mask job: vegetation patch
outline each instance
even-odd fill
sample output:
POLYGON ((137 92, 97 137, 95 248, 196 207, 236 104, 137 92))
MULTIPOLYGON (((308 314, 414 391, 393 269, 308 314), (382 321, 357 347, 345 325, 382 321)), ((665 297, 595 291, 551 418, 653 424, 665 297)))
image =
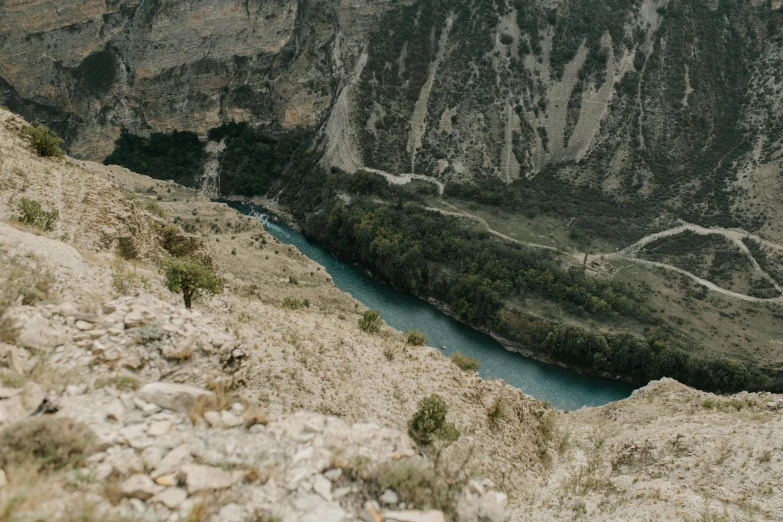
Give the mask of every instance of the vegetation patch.
POLYGON ((4 429, 0 434, 0 467, 5 468, 33 464, 40 470, 49 472, 83 466, 94 439, 94 435, 87 426, 69 419, 46 416, 40 416, 19 422, 4 429))
POLYGON ((465 355, 458 351, 450 355, 449 358, 457 367, 464 371, 472 371, 477 372, 480 367, 480 362, 478 359, 465 355))
POLYGON ((55 132, 44 125, 40 125, 36 127, 30 126, 24 128, 23 135, 28 136, 34 149, 39 156, 59 158, 65 154, 61 147, 65 142, 55 132))
POLYGON ((406 330, 405 333, 406 342, 413 346, 420 346, 425 345, 429 342, 426 334, 416 329, 412 329, 410 330, 406 330))
POLYGON ((442 397, 435 393, 419 401, 419 408, 409 421, 408 426, 408 434, 421 445, 429 445, 438 440, 446 445, 450 444, 460 438, 460 432, 454 425, 445 419, 448 412, 448 407, 442 397))
POLYGON ((223 280, 213 272, 211 268, 200 261, 192 258, 183 257, 183 258, 172 257, 164 259, 163 264, 166 286, 170 291, 182 294, 186 309, 191 309, 192 301, 204 293, 215 294, 223 291, 223 280))
POLYGON ((30 199, 21 197, 17 205, 17 217, 20 222, 40 229, 44 231, 52 231, 59 218, 59 211, 56 209, 48 211, 44 210, 40 202, 30 199))
POLYGON ((381 315, 379 310, 366 310, 363 314, 362 318, 359 319, 358 324, 360 329, 365 332, 372 334, 377 333, 381 330, 382 322, 381 315))

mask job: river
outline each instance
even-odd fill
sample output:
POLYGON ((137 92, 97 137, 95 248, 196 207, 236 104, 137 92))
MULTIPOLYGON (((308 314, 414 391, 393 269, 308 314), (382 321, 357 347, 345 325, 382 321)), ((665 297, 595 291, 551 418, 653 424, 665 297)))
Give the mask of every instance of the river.
POLYGON ((628 397, 636 386, 622 381, 580 374, 568 369, 538 361, 507 350, 492 337, 476 330, 443 313, 426 301, 391 286, 367 274, 365 270, 356 264, 339 260, 334 254, 310 241, 296 230, 269 220, 263 208, 233 203, 229 205, 244 214, 256 216, 262 221, 267 231, 283 243, 293 245, 304 254, 324 267, 337 286, 370 308, 379 310, 386 323, 399 330, 418 329, 427 335, 430 346, 441 347, 446 354, 458 351, 478 359, 481 364, 479 374, 485 378, 500 378, 531 396, 548 401, 556 408, 572 410, 587 406, 597 406, 628 397))

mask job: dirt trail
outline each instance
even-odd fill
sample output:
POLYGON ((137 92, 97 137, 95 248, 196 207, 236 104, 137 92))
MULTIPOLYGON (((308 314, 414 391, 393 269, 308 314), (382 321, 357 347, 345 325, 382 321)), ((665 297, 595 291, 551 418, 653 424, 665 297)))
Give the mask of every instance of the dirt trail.
POLYGON ((420 180, 435 184, 438 189, 438 196, 442 197, 445 188, 445 184, 429 176, 418 174, 407 173, 403 174, 393 174, 380 170, 366 167, 362 167, 361 170, 382 175, 390 184, 403 185, 410 183, 414 179, 420 180))
MULTIPOLYGON (((683 269, 667 264, 638 258, 636 255, 643 246, 657 239, 675 235, 689 230, 703 235, 710 234, 719 234, 736 243, 751 261, 755 269, 769 278, 777 290, 783 292, 778 284, 764 271, 760 267, 741 239, 746 236, 772 248, 783 250, 783 246, 768 241, 744 231, 719 228, 708 228, 686 223, 680 226, 646 236, 635 243, 618 252, 610 253, 598 253, 588 255, 587 261, 600 259, 623 258, 628 259, 643 265, 660 268, 678 273, 686 276, 711 290, 733 298, 751 302, 770 302, 783 303, 783 295, 772 298, 760 298, 743 294, 726 289, 683 269)), ((580 262, 584 259, 585 253, 581 252, 566 253, 555 247, 514 239, 491 228, 484 218, 460 211, 450 211, 434 207, 424 207, 428 210, 447 215, 463 217, 477 221, 483 225, 488 232, 502 239, 533 248, 540 248, 568 255, 580 262)))

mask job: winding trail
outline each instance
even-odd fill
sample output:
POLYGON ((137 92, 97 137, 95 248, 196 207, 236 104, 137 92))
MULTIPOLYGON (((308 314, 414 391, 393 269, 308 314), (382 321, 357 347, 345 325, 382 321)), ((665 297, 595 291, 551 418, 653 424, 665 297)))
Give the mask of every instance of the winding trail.
POLYGON ((399 174, 393 174, 380 170, 367 167, 362 167, 360 170, 378 174, 384 176, 388 183, 396 185, 404 185, 409 183, 414 179, 423 181, 435 184, 438 189, 438 194, 441 198, 445 189, 445 184, 429 176, 418 174, 409 173, 399 174))
MULTIPOLYGON (((783 290, 778 283, 765 272, 742 241, 743 238, 750 238, 771 248, 783 251, 783 246, 771 242, 753 234, 738 229, 710 228, 688 223, 684 223, 679 226, 649 235, 621 250, 613 253, 598 253, 588 255, 587 261, 599 259, 624 258, 645 266, 659 268, 678 273, 687 277, 713 291, 737 299, 750 302, 764 302, 783 303, 783 290), (782 295, 772 298, 760 298, 725 289, 708 280, 699 277, 691 272, 669 264, 651 261, 637 257, 638 252, 646 245, 658 239, 676 235, 686 231, 690 231, 702 235, 720 235, 736 244, 751 262, 755 270, 767 278, 782 295)), ((529 247, 549 250, 561 254, 568 255, 578 260, 583 260, 585 253, 579 252, 567 253, 555 247, 526 241, 517 240, 491 228, 485 219, 466 212, 458 211, 450 211, 435 207, 426 207, 424 209, 446 215, 464 217, 478 222, 486 228, 487 232, 499 238, 529 247)))

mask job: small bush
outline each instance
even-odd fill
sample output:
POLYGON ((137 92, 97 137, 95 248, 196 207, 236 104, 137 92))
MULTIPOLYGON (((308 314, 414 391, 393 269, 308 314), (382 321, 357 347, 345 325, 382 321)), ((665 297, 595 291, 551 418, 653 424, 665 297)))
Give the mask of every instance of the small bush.
POLYGON ((148 281, 144 276, 137 275, 135 271, 125 270, 119 263, 115 263, 112 267, 112 287, 114 291, 121 295, 137 295, 141 289, 146 289, 148 281))
POLYGON ((307 308, 310 304, 309 299, 300 300, 295 298, 289 297, 284 298, 282 306, 287 309, 291 309, 292 310, 302 308, 307 308))
POLYGON ((23 223, 30 225, 45 231, 52 231, 56 222, 59 218, 59 211, 55 209, 50 211, 43 210, 40 202, 26 198, 21 198, 19 202, 17 210, 18 214, 18 220, 23 223))
POLYGON ((94 436, 87 426, 70 419, 39 416, 17 423, 4 429, 0 435, 0 468, 33 464, 40 470, 50 472, 84 465, 89 449, 93 442, 94 436))
MULTIPOLYGON (((153 201, 149 201, 145 206, 145 210, 146 210, 152 214, 162 218, 165 217, 165 213, 162 207, 157 202, 153 201)), ((154 193, 154 187, 153 190, 154 193)))
POLYGON ((296 285, 300 284, 299 283, 298 280, 295 276, 291 275, 290 277, 289 275, 289 284, 296 285))
POLYGON ((444 473, 427 467, 422 464, 411 459, 402 459, 381 464, 372 479, 377 488, 372 494, 376 497, 389 488, 397 493, 399 500, 409 506, 414 506, 419 509, 439 509, 448 514, 453 514, 456 503, 456 495, 458 488, 452 487, 444 473))
POLYGON ((514 41, 514 40, 513 36, 507 33, 501 33, 500 38, 500 43, 507 46, 507 45, 511 45, 514 41))
POLYGON ((413 439, 422 444, 430 444, 436 440, 440 440, 447 445, 459 439, 460 433, 454 425, 446 421, 446 417, 448 408, 444 400, 436 393, 422 399, 419 403, 419 410, 413 415, 408 424, 409 434, 413 439))
POLYGON ((27 126, 23 132, 26 136, 30 137, 33 147, 39 156, 48 157, 60 157, 64 156, 64 151, 60 148, 64 141, 56 133, 43 124, 37 127, 27 126))
POLYGON ((406 330, 405 333, 407 343, 414 346, 419 346, 426 345, 428 341, 427 335, 418 330, 415 329, 411 330, 406 330))
POLYGON ((360 320, 359 318, 358 324, 361 330, 367 333, 377 333, 381 330, 382 322, 381 316, 379 310, 366 310, 360 320))
POLYGON ((465 371, 478 371, 480 367, 480 362, 478 359, 465 355, 458 351, 449 356, 452 362, 462 370, 465 371))
POLYGON ((181 258, 173 257, 164 260, 163 267, 167 287, 171 292, 182 293, 184 302, 187 309, 191 308, 193 300, 203 293, 215 294, 223 291, 223 280, 206 265, 200 261, 192 258, 181 258))
POLYGON ((104 379, 98 379, 95 383, 95 388, 111 387, 122 392, 132 392, 137 390, 140 388, 141 384, 138 379, 130 376, 117 376, 104 379))

